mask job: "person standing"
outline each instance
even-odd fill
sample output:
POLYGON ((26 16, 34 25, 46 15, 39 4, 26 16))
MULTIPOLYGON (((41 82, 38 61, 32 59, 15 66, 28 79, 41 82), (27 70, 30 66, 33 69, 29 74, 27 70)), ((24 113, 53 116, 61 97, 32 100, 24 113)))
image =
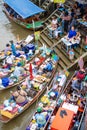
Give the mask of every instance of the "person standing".
POLYGON ((13 55, 16 56, 16 48, 13 42, 13 40, 12 40, 8 42, 12 43, 11 44, 11 47, 13 55))

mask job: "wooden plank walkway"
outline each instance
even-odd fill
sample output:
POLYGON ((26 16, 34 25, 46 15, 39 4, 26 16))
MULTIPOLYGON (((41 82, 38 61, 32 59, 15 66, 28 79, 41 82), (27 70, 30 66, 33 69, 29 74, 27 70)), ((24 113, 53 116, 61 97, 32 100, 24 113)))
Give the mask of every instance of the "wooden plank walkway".
MULTIPOLYGON (((59 57, 59 62, 58 67, 62 69, 66 68, 70 68, 71 67, 78 62, 79 58, 82 56, 83 58, 87 56, 87 51, 84 46, 85 46, 84 43, 84 39, 82 40, 81 45, 76 48, 74 48, 75 56, 73 64, 69 58, 69 56, 65 50, 61 48, 61 36, 57 41, 56 39, 52 39, 48 34, 49 34, 49 32, 47 28, 47 24, 48 26, 51 22, 52 17, 55 16, 60 17, 61 11, 58 11, 58 9, 54 11, 44 22, 44 29, 42 30, 40 38, 38 42, 41 44, 45 44, 46 45, 54 50, 55 50, 55 51, 59 57)), ((68 2, 65 3, 68 3, 67 6, 69 6, 69 4, 68 2)))

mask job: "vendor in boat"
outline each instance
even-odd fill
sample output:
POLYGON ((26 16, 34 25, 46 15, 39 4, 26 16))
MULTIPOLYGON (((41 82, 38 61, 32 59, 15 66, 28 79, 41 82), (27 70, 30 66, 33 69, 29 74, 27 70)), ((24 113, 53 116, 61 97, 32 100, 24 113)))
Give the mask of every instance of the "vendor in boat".
POLYGON ((25 73, 25 71, 23 67, 21 67, 21 63, 19 61, 17 65, 18 66, 16 66, 14 71, 12 75, 17 77, 18 79, 21 75, 22 77, 25 73))
POLYGON ((40 129, 42 126, 43 128, 46 122, 46 119, 44 113, 45 112, 43 112, 41 107, 38 107, 37 110, 37 114, 36 112, 35 117, 37 124, 38 124, 37 129, 40 129))
POLYGON ((47 62, 49 63, 46 63, 45 67, 43 69, 44 74, 46 72, 51 72, 53 70, 53 66, 51 61, 47 62))
POLYGON ((82 81, 85 77, 85 71, 82 69, 80 70, 76 73, 76 77, 80 80, 82 81))
POLYGON ((11 67, 13 64, 15 58, 14 54, 13 56, 11 52, 8 52, 8 54, 5 60, 5 64, 6 63, 3 67, 5 67, 9 69, 11 69, 11 67))
POLYGON ((4 53, 5 51, 5 55, 7 55, 8 52, 11 51, 11 47, 10 44, 7 43, 6 46, 4 53))
POLYGON ((9 41, 11 44, 12 54, 17 57, 21 56, 20 55, 20 52, 16 50, 16 46, 14 44, 13 40, 9 41))
POLYGON ((79 92, 83 89, 83 85, 81 80, 79 79, 74 79, 72 82, 71 87, 78 92, 79 92))
POLYGON ((22 89, 20 88, 22 87, 17 86, 17 91, 13 92, 12 95, 13 98, 16 102, 18 104, 21 106, 25 105, 28 101, 27 100, 26 95, 27 97, 27 93, 22 89))
POLYGON ((23 45, 22 43, 21 45, 21 49, 25 54, 25 55, 29 52, 29 48, 28 47, 23 45))

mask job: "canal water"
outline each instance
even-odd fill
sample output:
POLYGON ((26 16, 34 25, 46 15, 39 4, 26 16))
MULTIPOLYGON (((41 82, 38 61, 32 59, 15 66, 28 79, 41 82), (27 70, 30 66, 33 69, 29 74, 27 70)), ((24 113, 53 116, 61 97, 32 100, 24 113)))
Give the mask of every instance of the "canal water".
MULTIPOLYGON (((5 14, 4 15, 3 8, 3 0, 0 0, 0 51, 4 49, 6 44, 9 43, 10 40, 13 40, 15 42, 17 41, 17 37, 18 35, 20 40, 26 38, 29 34, 34 33, 30 31, 26 29, 25 29, 13 22, 9 20, 5 14)), ((37 102, 34 104, 28 109, 24 112, 18 117, 9 122, 10 123, 4 124, 0 122, 0 130, 25 130, 27 125, 35 111, 37 106, 37 102)), ((15 86, 14 88, 4 91, 0 92, 0 104, 4 102, 3 101, 9 98, 10 91, 11 91, 15 90, 15 86)))
MULTIPOLYGON (((15 43, 17 40, 17 35, 19 35, 20 40, 26 38, 29 34, 34 33, 30 31, 26 29, 25 29, 13 22, 9 20, 5 14, 4 15, 3 8, 3 0, 0 0, 0 50, 4 49, 6 44, 9 43, 10 40, 13 40, 15 43)), ((25 130, 26 126, 27 125, 29 120, 35 109, 36 104, 35 104, 32 106, 22 114, 21 115, 10 122, 6 124, 4 124, 0 122, 0 130, 25 130)), ((15 89, 14 87, 13 89, 5 90, 7 91, 0 92, 0 104, 6 99, 9 97, 9 92, 14 89, 15 89)))

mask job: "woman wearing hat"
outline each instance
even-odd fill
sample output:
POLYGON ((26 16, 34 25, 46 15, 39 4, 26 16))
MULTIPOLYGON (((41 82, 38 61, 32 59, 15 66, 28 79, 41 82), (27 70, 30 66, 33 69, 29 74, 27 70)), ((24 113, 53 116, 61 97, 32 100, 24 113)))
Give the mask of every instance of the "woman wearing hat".
POLYGON ((26 97, 27 95, 27 94, 23 89, 22 91, 21 87, 17 86, 17 91, 13 92, 12 94, 13 98, 16 102, 18 105, 23 106, 24 105, 28 102, 26 97))

